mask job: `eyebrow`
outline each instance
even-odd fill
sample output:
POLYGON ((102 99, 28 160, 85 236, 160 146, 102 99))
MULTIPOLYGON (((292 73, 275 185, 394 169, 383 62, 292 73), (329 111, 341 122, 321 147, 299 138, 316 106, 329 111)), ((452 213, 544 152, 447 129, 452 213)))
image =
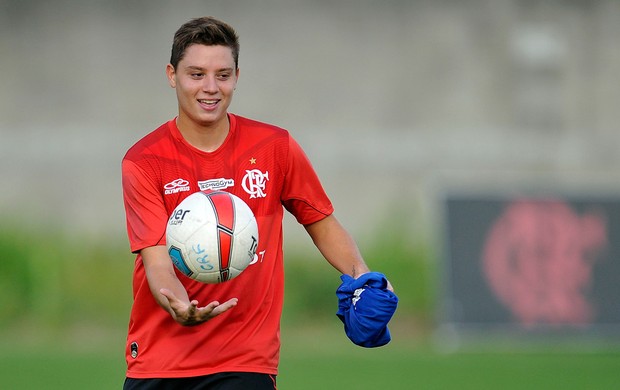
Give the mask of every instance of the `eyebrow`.
MULTIPOLYGON (((199 71, 204 72, 206 69, 202 67, 198 66, 194 66, 190 65, 191 66, 187 66, 186 69, 192 71, 199 71)), ((234 71, 234 69, 232 68, 221 68, 223 69, 218 69, 217 72, 228 71, 234 71)))

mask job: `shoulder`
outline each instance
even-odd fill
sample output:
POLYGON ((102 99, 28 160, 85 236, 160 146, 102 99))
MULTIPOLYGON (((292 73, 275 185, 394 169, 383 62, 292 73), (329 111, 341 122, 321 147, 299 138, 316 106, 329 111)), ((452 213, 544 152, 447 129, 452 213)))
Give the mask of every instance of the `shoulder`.
POLYGON ((234 120, 236 128, 243 133, 247 135, 262 136, 270 136, 284 138, 289 138, 290 136, 289 131, 281 127, 271 124, 236 115, 231 114, 231 118, 234 120))
POLYGON ((166 149, 169 145, 172 138, 169 125, 170 122, 166 122, 140 139, 128 149, 123 159, 124 160, 138 160, 144 158, 145 152, 157 149, 166 149))

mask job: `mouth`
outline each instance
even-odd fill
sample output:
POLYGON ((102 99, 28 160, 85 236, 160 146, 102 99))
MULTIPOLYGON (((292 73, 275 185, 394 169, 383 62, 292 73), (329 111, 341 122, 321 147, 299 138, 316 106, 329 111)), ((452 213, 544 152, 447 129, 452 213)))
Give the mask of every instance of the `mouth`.
POLYGON ((198 99, 199 104, 208 109, 212 109, 213 108, 218 104, 220 100, 218 99, 198 99))

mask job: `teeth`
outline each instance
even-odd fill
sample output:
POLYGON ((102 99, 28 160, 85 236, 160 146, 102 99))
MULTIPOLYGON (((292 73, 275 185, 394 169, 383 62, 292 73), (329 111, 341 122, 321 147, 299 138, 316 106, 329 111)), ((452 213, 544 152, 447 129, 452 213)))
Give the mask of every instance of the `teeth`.
POLYGON ((217 100, 208 100, 200 99, 199 102, 206 104, 213 104, 217 103, 217 100))

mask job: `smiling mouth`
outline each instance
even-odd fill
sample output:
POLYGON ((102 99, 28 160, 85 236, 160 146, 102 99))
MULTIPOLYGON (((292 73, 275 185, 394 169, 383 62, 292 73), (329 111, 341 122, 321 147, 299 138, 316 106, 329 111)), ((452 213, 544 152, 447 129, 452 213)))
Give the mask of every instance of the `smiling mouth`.
POLYGON ((198 99, 198 102, 202 104, 209 105, 214 105, 218 103, 220 101, 216 99, 213 100, 209 99, 198 99))

